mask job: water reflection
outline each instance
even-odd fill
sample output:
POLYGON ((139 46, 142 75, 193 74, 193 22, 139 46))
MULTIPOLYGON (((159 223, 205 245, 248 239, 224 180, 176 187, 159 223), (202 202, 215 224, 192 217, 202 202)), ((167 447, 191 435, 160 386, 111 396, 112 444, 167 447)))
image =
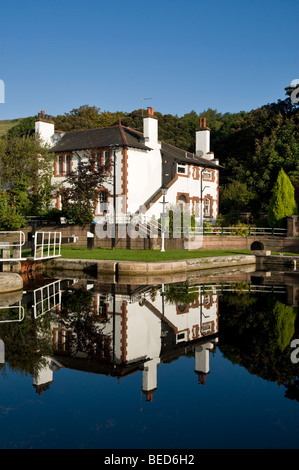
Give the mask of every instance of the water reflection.
POLYGON ((285 386, 286 397, 298 400, 298 366, 290 361, 290 341, 298 336, 297 285, 293 278, 255 274, 251 274, 232 282, 225 281, 219 276, 204 282, 182 282, 150 285, 136 284, 107 283, 94 279, 55 279, 36 275, 23 292, 0 299, 0 364, 4 376, 6 364, 14 371, 32 375, 35 391, 40 394, 55 386, 55 374, 62 368, 82 371, 114 377, 119 380, 140 371, 142 375, 141 389, 150 403, 153 399, 155 391, 159 388, 157 370, 161 363, 169 363, 184 355, 193 358, 194 379, 200 386, 208 383, 207 377, 210 372, 210 358, 217 346, 231 362, 247 369, 250 373, 285 386))

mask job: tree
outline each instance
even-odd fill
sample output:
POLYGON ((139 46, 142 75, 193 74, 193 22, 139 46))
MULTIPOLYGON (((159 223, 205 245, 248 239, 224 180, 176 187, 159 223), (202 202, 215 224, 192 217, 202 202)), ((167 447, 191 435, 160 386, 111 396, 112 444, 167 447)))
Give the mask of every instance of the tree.
POLYGON ((285 218, 288 216, 297 214, 298 212, 297 206, 294 195, 294 188, 289 178, 286 174, 282 168, 278 175, 277 180, 275 184, 273 189, 273 193, 269 204, 268 213, 268 221, 270 226, 283 226, 285 222, 285 218))
POLYGON ((63 209, 68 219, 72 219, 77 224, 83 226, 92 222, 94 217, 94 209, 98 196, 98 188, 102 185, 104 180, 109 180, 111 162, 107 161, 104 165, 98 165, 96 152, 92 151, 85 151, 84 155, 81 156, 77 171, 72 172, 66 179, 64 185, 60 190, 63 203, 63 209))
POLYGON ((7 231, 12 231, 19 230, 26 225, 26 221, 24 217, 18 212, 17 208, 13 206, 9 194, 5 191, 0 192, 0 230, 7 231))
POLYGON ((53 170, 53 154, 49 154, 47 148, 40 143, 36 136, 31 136, 15 137, 11 139, 2 139, 0 143, 0 153, 1 185, 10 195, 11 200, 18 209, 22 215, 34 215, 49 207, 52 195, 51 186, 51 174, 53 170))

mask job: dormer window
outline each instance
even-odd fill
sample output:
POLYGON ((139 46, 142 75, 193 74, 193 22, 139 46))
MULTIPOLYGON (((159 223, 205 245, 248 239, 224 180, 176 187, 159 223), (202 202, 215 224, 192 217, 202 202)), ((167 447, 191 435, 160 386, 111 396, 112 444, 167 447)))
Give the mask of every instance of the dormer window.
POLYGON ((181 164, 177 164, 177 173, 182 174, 187 174, 187 169, 186 165, 181 164))

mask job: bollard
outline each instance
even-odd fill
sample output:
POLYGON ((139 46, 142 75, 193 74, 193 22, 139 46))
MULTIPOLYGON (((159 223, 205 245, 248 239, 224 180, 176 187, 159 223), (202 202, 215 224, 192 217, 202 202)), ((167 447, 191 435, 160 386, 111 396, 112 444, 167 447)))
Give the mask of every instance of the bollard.
POLYGON ((94 246, 94 234, 88 231, 87 234, 87 249, 89 250, 93 250, 94 246))

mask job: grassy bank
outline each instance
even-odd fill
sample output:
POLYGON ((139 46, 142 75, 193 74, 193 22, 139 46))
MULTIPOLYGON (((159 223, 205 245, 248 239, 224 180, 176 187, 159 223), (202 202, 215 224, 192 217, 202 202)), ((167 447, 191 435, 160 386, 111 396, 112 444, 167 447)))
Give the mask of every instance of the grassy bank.
POLYGON ((158 250, 130 250, 117 248, 113 250, 112 249, 96 248, 89 250, 87 248, 62 246, 61 251, 61 255, 63 258, 74 259, 91 259, 108 260, 131 261, 141 261, 146 262, 165 261, 208 257, 229 256, 243 254, 251 254, 251 250, 196 250, 192 251, 180 250, 166 250, 163 254, 158 250))

